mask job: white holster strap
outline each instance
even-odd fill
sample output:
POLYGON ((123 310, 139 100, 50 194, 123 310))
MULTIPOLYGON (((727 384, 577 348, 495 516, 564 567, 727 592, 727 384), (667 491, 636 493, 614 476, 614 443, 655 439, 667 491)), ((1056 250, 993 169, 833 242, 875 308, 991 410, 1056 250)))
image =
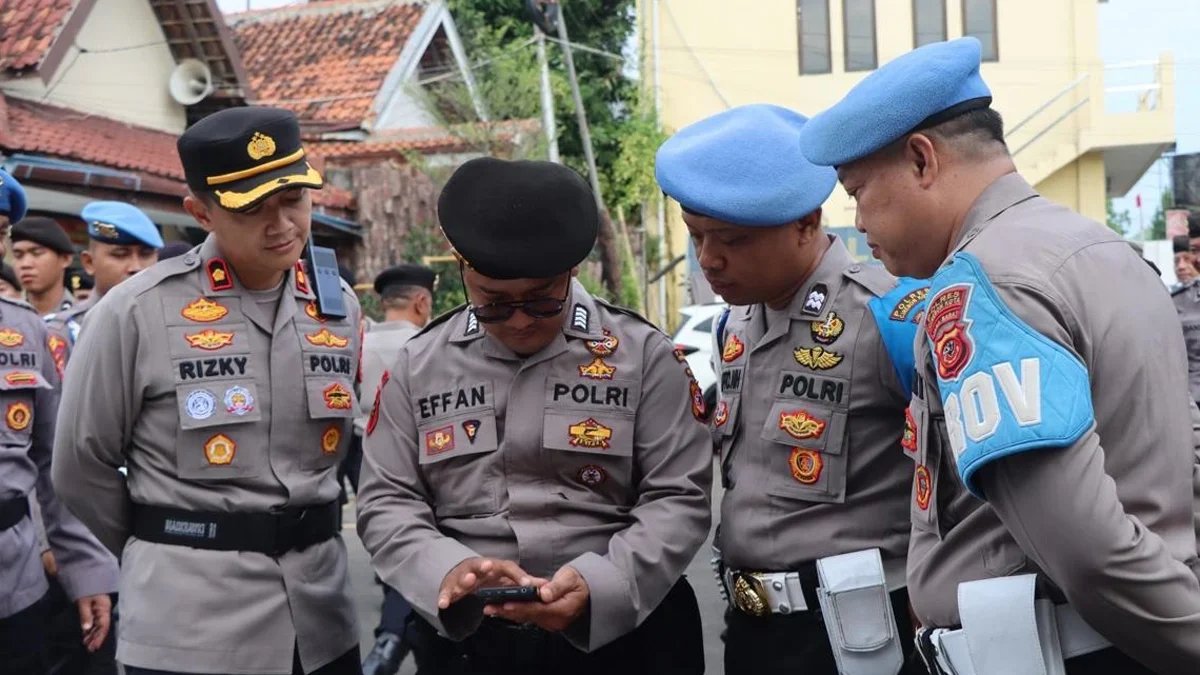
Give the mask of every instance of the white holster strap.
POLYGON ((870 549, 821 559, 816 562, 819 581, 817 592, 830 642, 841 675, 897 675, 903 666, 903 655, 879 549, 870 549))

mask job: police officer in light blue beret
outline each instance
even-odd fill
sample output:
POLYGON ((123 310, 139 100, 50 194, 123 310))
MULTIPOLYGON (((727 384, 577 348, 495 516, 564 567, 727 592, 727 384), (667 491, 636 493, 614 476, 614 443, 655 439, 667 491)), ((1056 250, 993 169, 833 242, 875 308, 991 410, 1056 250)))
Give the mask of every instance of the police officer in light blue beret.
POLYGON ((844 189, 857 201, 857 226, 890 272, 931 279, 928 306, 915 344, 917 369, 910 417, 914 425, 909 590, 921 629, 919 649, 933 671, 971 674, 1048 672, 1085 673, 1195 673, 1200 662, 1200 587, 1193 519, 1193 421, 1183 337, 1173 307, 1157 276, 1125 241, 1102 225, 1044 199, 1018 174, 980 69, 979 41, 968 38, 925 46, 897 58, 865 78, 838 103, 813 118, 800 134, 800 148, 809 161, 837 168, 844 189))
POLYGON ((19 221, 25 217, 27 206, 25 191, 12 175, 0 169, 0 227, 6 230, 14 223, 19 221))
POLYGON ((720 448, 724 496, 717 542, 717 579, 731 605, 726 615, 725 673, 805 673, 825 675, 886 673, 919 672, 920 664, 907 658, 913 646, 904 573, 908 542, 907 502, 912 468, 905 454, 905 414, 912 377, 912 345, 926 288, 913 280, 898 280, 879 266, 857 264, 841 240, 822 230, 822 205, 836 185, 836 171, 811 163, 800 154, 799 138, 808 118, 775 105, 744 105, 700 121, 671 137, 657 152, 656 175, 663 192, 680 203, 700 265, 712 288, 733 306, 722 314, 715 332, 714 368, 719 377, 717 406, 710 423, 720 448), (851 586, 870 599, 874 610, 836 621, 828 611, 851 586), (882 637, 869 645, 857 644, 867 634, 882 637))

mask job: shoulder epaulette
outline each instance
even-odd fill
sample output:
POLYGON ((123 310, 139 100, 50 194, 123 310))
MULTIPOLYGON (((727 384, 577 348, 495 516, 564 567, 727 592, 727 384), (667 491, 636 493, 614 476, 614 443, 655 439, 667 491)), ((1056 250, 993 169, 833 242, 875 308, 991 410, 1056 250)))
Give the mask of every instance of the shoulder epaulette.
POLYGON ((593 301, 597 304, 617 313, 633 318, 649 326, 658 332, 666 334, 655 324, 637 312, 635 310, 610 303, 599 298, 593 297, 593 301))
POLYGON ((424 334, 433 328, 448 321, 459 313, 463 311, 468 307, 468 303, 463 303, 430 320, 424 327, 413 336, 414 338, 424 334))

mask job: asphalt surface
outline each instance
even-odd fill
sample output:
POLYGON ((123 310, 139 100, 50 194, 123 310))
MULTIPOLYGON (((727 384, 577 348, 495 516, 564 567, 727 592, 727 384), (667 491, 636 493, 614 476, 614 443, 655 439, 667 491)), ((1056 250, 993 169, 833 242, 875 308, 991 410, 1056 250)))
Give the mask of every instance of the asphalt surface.
MULTIPOLYGON (((352 500, 343 511, 344 537, 349 553, 350 574, 360 628, 360 647, 364 658, 374 644, 374 629, 378 622, 382 597, 381 587, 375 584, 368 556, 354 529, 354 504, 352 500)), ((696 593, 704 627, 704 643, 707 674, 723 675, 721 634, 725 604, 718 592, 715 579, 708 562, 711 555, 711 532, 709 539, 697 554, 687 571, 687 575, 696 593)), ((414 675, 416 671, 411 656, 404 663, 400 671, 401 675, 414 675)), ((721 490, 718 484, 714 489, 714 525, 718 518, 721 490)))

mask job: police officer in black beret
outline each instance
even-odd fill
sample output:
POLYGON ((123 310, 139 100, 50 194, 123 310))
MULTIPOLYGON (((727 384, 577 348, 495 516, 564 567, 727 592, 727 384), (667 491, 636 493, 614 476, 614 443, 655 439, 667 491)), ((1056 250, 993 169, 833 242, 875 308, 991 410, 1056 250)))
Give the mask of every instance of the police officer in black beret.
POLYGON ((75 300, 66 287, 66 270, 71 266, 76 250, 67 233, 56 221, 47 217, 36 216, 25 218, 12 227, 12 253, 15 271, 25 290, 26 300, 44 319, 48 319, 54 314, 71 308, 75 300))
POLYGON ((701 673, 704 667, 700 618, 693 591, 681 574, 709 533, 712 441, 704 424, 704 397, 669 338, 640 316, 592 297, 574 277, 595 244, 600 219, 587 183, 571 169, 547 162, 509 162, 483 157, 462 165, 446 184, 439 200, 440 226, 457 253, 469 303, 439 318, 400 348, 381 384, 367 427, 359 499, 359 531, 379 576, 413 604, 422 649, 436 673, 701 673), (518 596, 489 601, 491 586, 522 586, 518 596))

